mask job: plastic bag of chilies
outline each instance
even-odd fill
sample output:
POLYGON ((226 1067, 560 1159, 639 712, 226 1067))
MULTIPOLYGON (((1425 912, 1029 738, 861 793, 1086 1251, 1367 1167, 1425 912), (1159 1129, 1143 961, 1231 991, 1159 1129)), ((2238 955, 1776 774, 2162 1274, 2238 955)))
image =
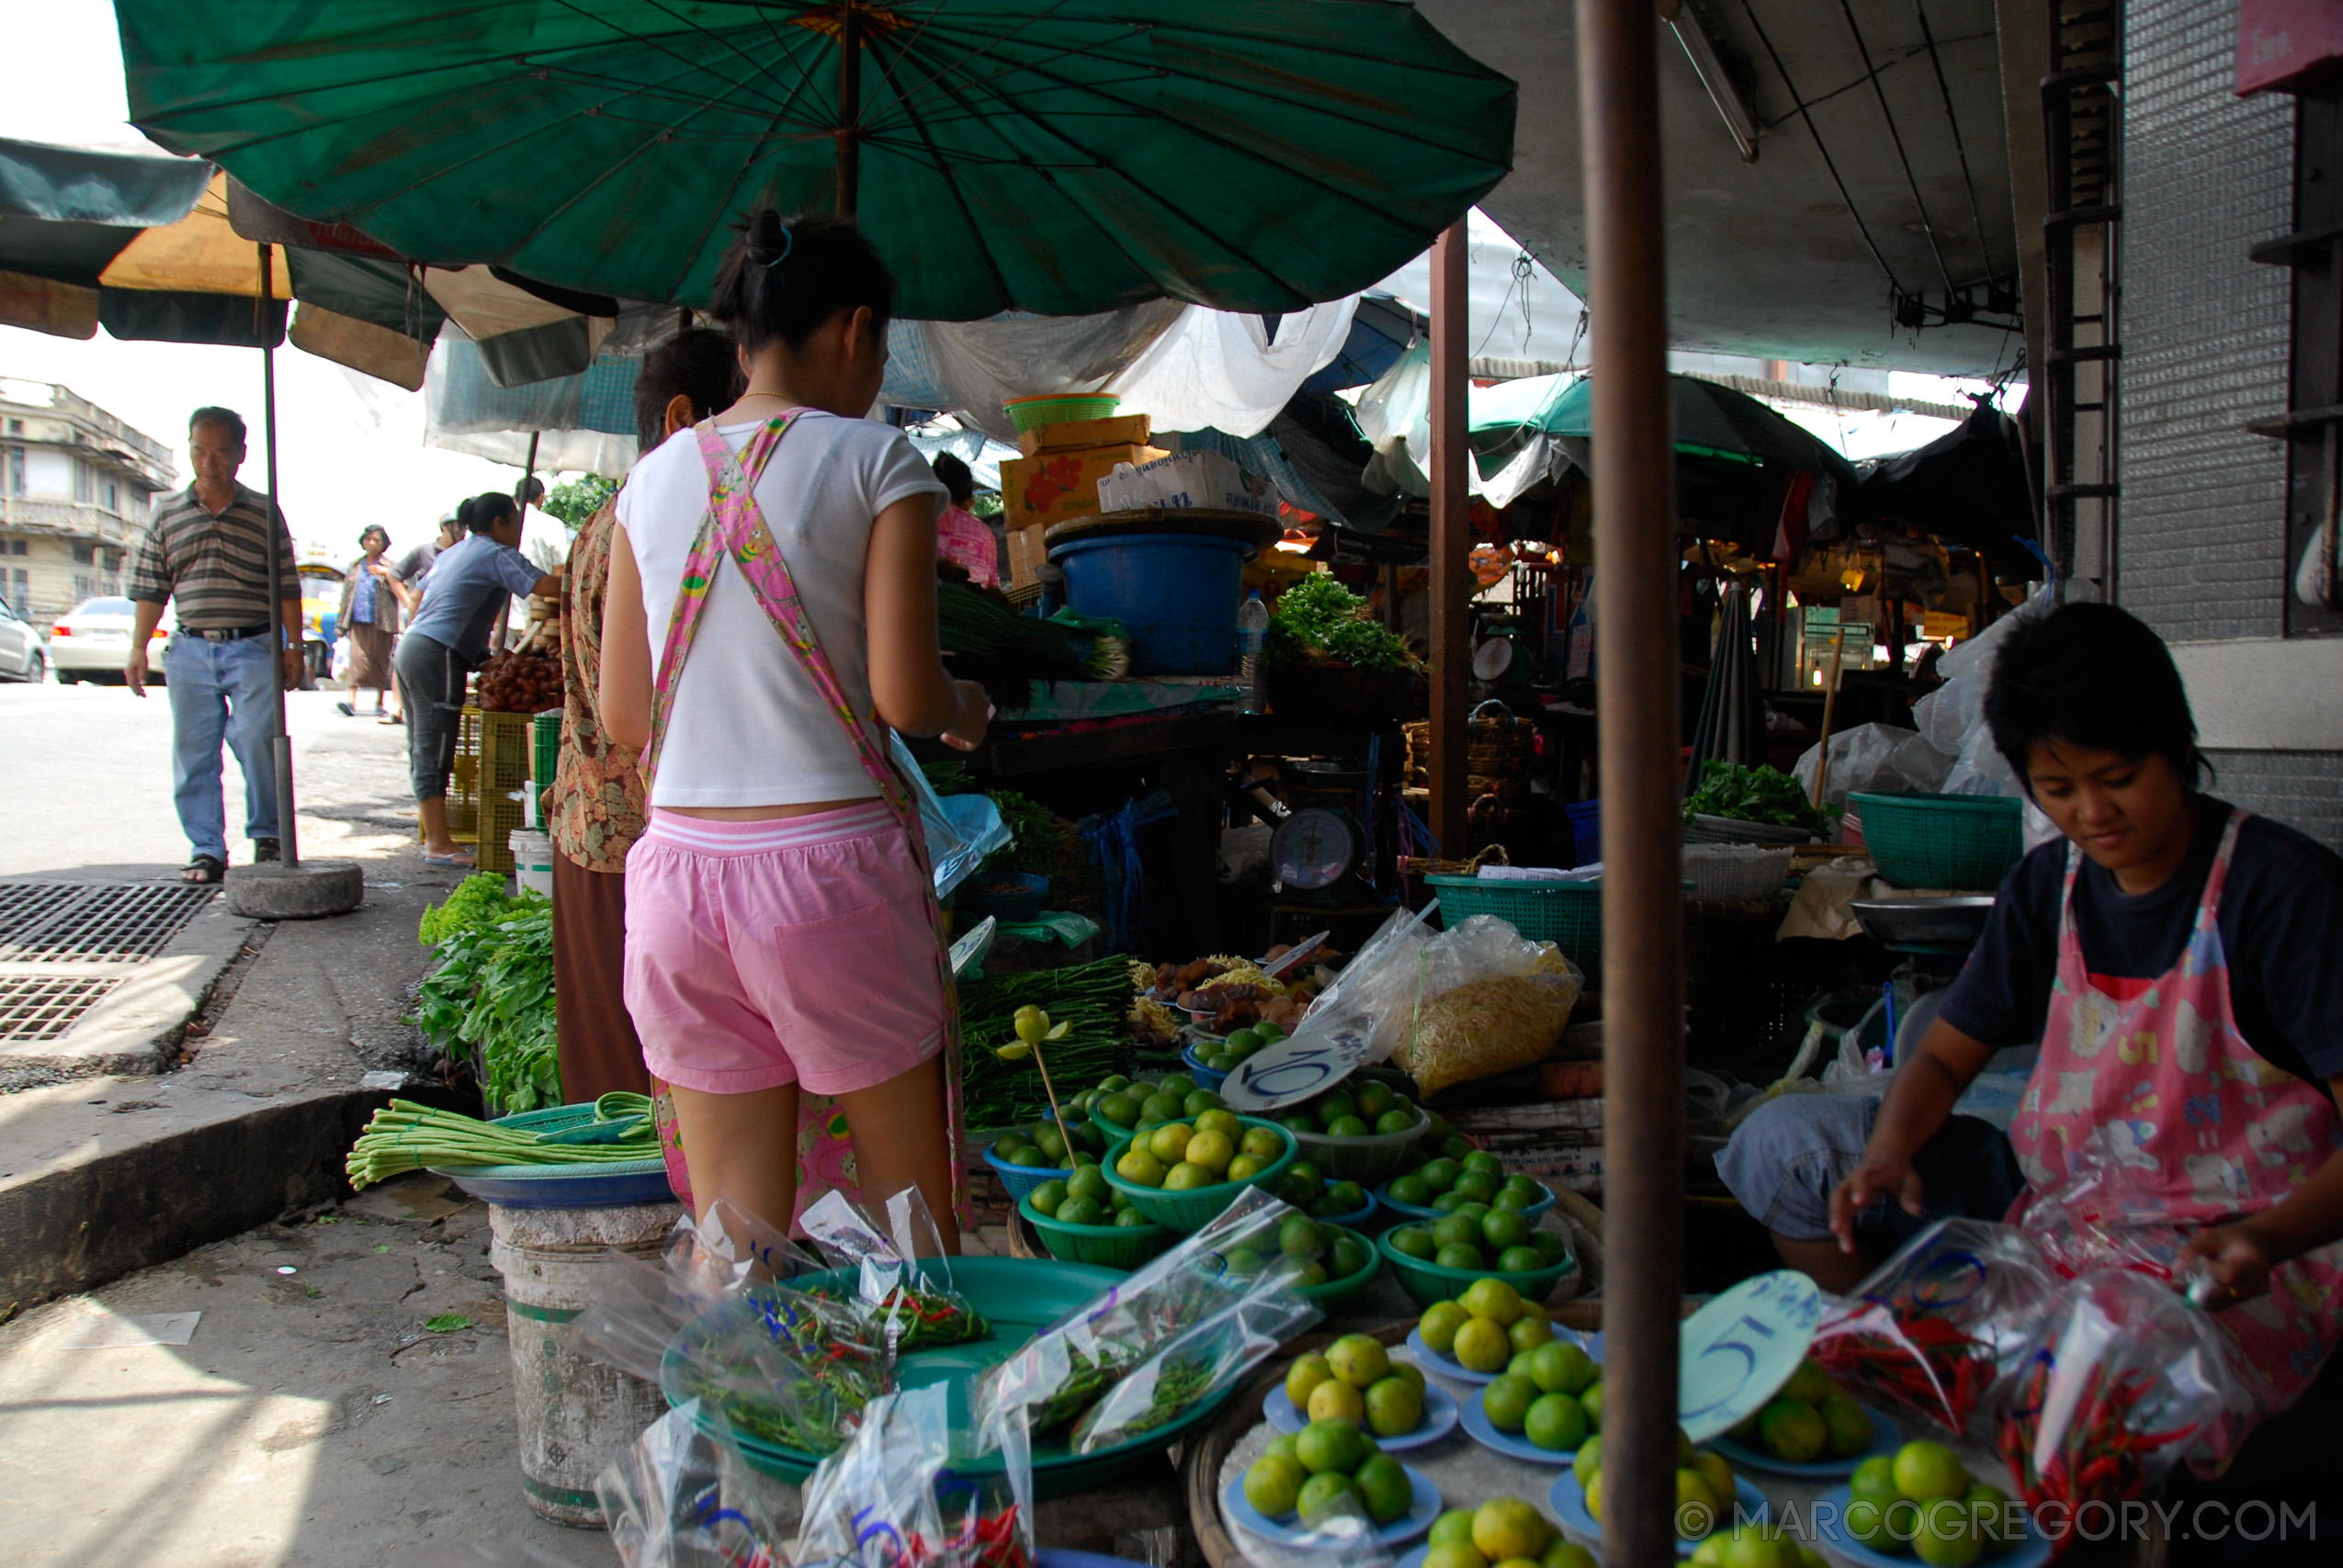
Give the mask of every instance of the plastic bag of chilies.
POLYGON ((900 1354, 982 1337, 990 1331, 985 1321, 956 1289, 938 1229, 916 1188, 906 1187, 887 1201, 884 1230, 863 1207, 833 1190, 805 1212, 799 1223, 831 1268, 855 1270, 855 1298, 867 1311, 872 1339, 884 1348, 889 1368, 900 1354))
POLYGON ((843 1568, 1031 1568, 1036 1561, 1030 1456, 1022 1424, 1013 1420, 1002 1430, 1003 1467, 996 1475, 966 1464, 954 1471, 947 1388, 935 1385, 888 1394, 872 1404, 852 1441, 821 1463, 805 1485, 796 1561, 799 1565, 835 1564, 843 1568))
POLYGON ((979 1426, 993 1432, 1019 1415, 1035 1439, 1066 1432, 1104 1399, 1114 1401, 1082 1429, 1092 1449, 1165 1423, 1225 1387, 1264 1355, 1261 1334, 1275 1324, 1285 1337, 1318 1319, 1318 1309, 1296 1292, 1299 1267, 1279 1258, 1274 1242, 1277 1227, 1297 1212, 1262 1190, 1248 1190, 1202 1229, 1047 1329, 983 1377, 975 1402, 979 1426), (1279 1261, 1254 1273, 1238 1273, 1228 1261, 1239 1250, 1279 1261), (1146 1391, 1126 1395, 1116 1386, 1127 1378, 1146 1391), (1231 1317, 1230 1310, 1249 1302, 1256 1310, 1231 1317), (1144 1380, 1132 1375, 1153 1365, 1144 1380))
POLYGON ((597 1489, 612 1544, 625 1568, 783 1568, 786 1543, 798 1532, 799 1489, 755 1471, 741 1456, 720 1420, 707 1423, 695 1399, 670 1410, 614 1460, 598 1479, 597 1489))
POLYGON ((2051 1307, 2058 1280, 2034 1245, 2012 1226, 1953 1218, 1940 1222, 1916 1235, 1838 1305, 1825 1312, 1810 1352, 1830 1375, 1862 1391, 1865 1397, 1952 1434, 1988 1444, 1993 1440, 1992 1391, 2004 1371, 2017 1365, 2032 1329, 2051 1307))

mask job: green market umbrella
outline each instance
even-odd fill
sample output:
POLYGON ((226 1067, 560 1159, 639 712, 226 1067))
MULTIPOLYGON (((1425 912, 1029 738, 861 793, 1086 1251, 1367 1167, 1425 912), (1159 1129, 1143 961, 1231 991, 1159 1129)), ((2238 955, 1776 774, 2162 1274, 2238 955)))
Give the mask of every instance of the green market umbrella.
MULTIPOLYGON (((1789 470, 1832 476, 1851 487, 1856 474, 1845 457, 1808 432, 1755 399, 1715 383, 1683 375, 1670 376, 1676 449, 1681 456, 1785 468, 1789 470)), ((1590 439, 1592 391, 1590 377, 1566 375, 1521 380, 1474 392, 1469 413, 1471 443, 1484 463, 1511 443, 1541 435, 1590 439)))
POLYGON ((1096 312, 1165 295, 1228 310, 1282 312, 1363 289, 1413 256, 1507 173, 1511 154, 1516 90, 1396 0, 608 0, 592 6, 529 0, 451 6, 417 0, 340 0, 327 6, 196 6, 163 0, 117 0, 132 120, 161 144, 218 160, 261 196, 309 219, 347 223, 405 255, 500 264, 549 283, 640 299, 705 303, 732 221, 754 206, 855 211, 900 274, 905 317, 972 321, 1015 309, 1058 316, 1096 312))

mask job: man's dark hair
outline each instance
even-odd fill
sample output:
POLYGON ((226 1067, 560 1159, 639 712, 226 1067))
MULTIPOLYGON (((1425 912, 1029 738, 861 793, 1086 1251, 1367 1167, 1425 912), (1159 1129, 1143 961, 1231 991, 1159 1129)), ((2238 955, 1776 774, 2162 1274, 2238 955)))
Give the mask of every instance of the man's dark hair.
POLYGON ((188 431, 191 437, 198 425, 209 424, 230 431, 240 449, 247 445, 247 429, 242 415, 223 407, 207 406, 197 409, 189 417, 188 431))
POLYGON ((665 439, 664 414, 669 402, 678 394, 688 398, 696 417, 705 418, 737 400, 742 383, 734 345, 727 334, 702 327, 684 331, 645 355, 635 384, 634 407, 640 453, 649 453, 665 439))
POLYGON ((777 340, 798 349, 837 311, 869 307, 875 332, 882 338, 889 322, 897 287, 895 277, 874 244, 852 218, 803 215, 786 220, 772 208, 753 211, 719 266, 712 313, 729 327, 738 346, 751 354, 777 340))
POLYGON ((1984 712, 1996 745, 2022 783, 2036 745, 2047 740, 2118 753, 2133 760, 2158 754, 2169 761, 2185 784, 2194 785, 2198 776, 2197 732, 2181 678, 2163 641, 2141 621, 2116 606, 2091 601, 2066 604, 2011 629, 1997 651, 1984 712))
POLYGON ((540 504, 546 493, 545 482, 534 476, 525 476, 524 479, 515 486, 515 496, 516 501, 525 498, 528 505, 537 506, 540 504))
POLYGON ((470 499, 459 510, 464 528, 470 533, 481 534, 518 515, 519 508, 514 497, 499 492, 487 492, 470 499))
POLYGON ((974 497, 975 489, 972 473, 964 461, 950 452, 937 454, 931 465, 938 479, 945 483, 952 504, 966 507, 974 497))

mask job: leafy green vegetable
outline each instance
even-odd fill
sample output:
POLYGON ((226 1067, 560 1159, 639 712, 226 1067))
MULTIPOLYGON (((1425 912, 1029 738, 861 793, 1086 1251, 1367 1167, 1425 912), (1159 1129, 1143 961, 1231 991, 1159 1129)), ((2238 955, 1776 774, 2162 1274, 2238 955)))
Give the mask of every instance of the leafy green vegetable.
POLYGON ((435 1315, 427 1319, 424 1325, 428 1332, 435 1334, 444 1334, 462 1331, 473 1326, 472 1320, 468 1315, 451 1314, 435 1315))
POLYGON ((544 499, 541 509, 560 521, 572 532, 580 529, 616 491, 617 483, 597 474, 586 473, 574 479, 554 486, 544 499))
POLYGON ((1810 804, 1803 785, 1794 777, 1768 765, 1749 766, 1712 760, 1705 764, 1700 785, 1684 800, 1684 818, 1689 825, 1696 814, 1783 827, 1795 827, 1827 834, 1839 812, 1837 807, 1828 806, 1818 814, 1810 804))
POLYGON ((1273 612, 1266 648, 1273 665, 1309 662, 1339 663, 1367 671, 1415 671, 1422 668, 1398 634, 1373 618, 1364 599, 1353 593, 1329 573, 1306 576, 1285 590, 1273 612))
POLYGON ((439 961, 419 988, 415 1019, 425 1038, 453 1059, 471 1067, 489 1103, 505 1114, 562 1104, 556 1044, 550 900, 530 890, 508 899, 497 876, 482 875, 466 879, 445 908, 425 912, 424 935, 436 930, 439 961))

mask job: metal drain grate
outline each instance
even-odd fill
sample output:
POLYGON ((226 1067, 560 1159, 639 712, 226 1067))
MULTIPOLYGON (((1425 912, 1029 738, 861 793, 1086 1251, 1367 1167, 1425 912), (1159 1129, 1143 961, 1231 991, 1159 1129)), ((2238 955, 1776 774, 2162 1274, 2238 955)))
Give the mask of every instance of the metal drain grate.
POLYGON ((62 1036, 78 1020, 122 982, 113 978, 0 976, 0 1043, 51 1042, 62 1036))
POLYGON ((216 895, 216 887, 162 884, 0 884, 0 962, 141 962, 156 954, 216 895))

